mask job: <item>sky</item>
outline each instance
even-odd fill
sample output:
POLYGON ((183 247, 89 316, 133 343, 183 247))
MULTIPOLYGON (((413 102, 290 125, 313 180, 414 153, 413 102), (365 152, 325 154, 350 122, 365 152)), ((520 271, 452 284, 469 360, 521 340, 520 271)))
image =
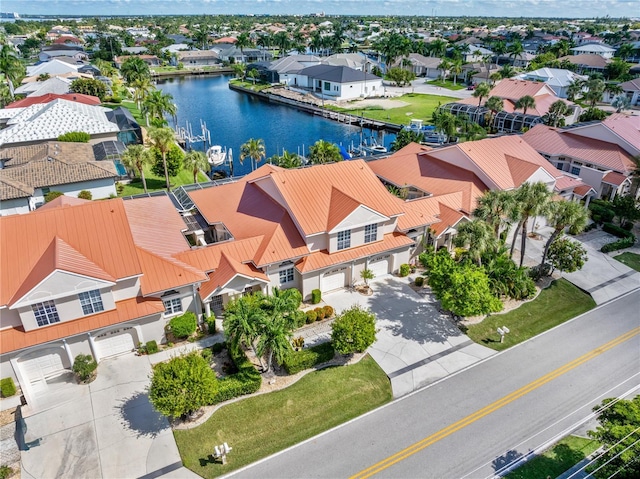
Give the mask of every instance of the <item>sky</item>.
POLYGON ((520 17, 566 17, 575 18, 600 16, 623 17, 640 17, 640 0, 0 0, 1 12, 17 12, 21 14, 70 16, 79 15, 134 15, 215 14, 307 14, 324 12, 329 15, 411 15, 428 16, 434 14, 438 16, 497 16, 520 17))

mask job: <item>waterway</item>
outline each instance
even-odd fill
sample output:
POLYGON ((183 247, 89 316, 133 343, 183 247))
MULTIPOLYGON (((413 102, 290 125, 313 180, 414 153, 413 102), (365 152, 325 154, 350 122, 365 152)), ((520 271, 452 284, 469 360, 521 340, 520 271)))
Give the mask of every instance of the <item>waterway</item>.
MULTIPOLYGON (((298 154, 308 154, 309 146, 321 139, 343 146, 348 150, 352 145, 359 146, 362 137, 367 140, 372 137, 379 143, 389 147, 396 135, 365 129, 361 131, 360 127, 339 123, 286 106, 272 103, 247 94, 234 91, 228 88, 229 75, 216 76, 176 77, 158 80, 157 87, 163 91, 172 95, 177 108, 177 125, 184 128, 189 122, 194 135, 201 134, 200 120, 203 121, 210 132, 211 142, 233 151, 234 175, 247 174, 251 169, 250 160, 246 159, 242 165, 239 160, 240 146, 250 138, 263 139, 267 158, 276 154, 282 154, 283 149, 298 154)), ((204 150, 205 145, 201 143, 193 143, 193 149, 204 150)), ((213 168, 229 174, 229 165, 213 168)))

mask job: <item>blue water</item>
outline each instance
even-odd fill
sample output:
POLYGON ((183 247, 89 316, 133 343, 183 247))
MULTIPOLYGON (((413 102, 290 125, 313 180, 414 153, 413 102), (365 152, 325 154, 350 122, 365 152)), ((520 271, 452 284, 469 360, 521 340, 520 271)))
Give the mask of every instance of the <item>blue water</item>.
MULTIPOLYGON (((360 142, 361 132, 359 127, 342 124, 298 110, 292 107, 270 103, 250 95, 233 91, 228 88, 229 76, 207 76, 203 77, 177 77, 158 81, 157 87, 163 91, 172 95, 177 108, 177 125, 184 127, 188 121, 195 136, 201 134, 200 119, 205 122, 211 137, 211 143, 233 149, 234 175, 246 174, 251 171, 250 159, 245 160, 244 165, 240 164, 239 157, 240 145, 252 138, 260 138, 264 140, 267 158, 276 154, 282 154, 283 149, 297 154, 308 154, 309 146, 321 139, 341 145, 348 149, 352 144, 358 146, 360 142)), ((372 136, 378 141, 389 147, 395 136, 365 129, 362 134, 366 140, 372 136)), ((202 142, 190 145, 195 149, 204 150, 202 142)), ((213 168, 229 172, 228 165, 213 168)))

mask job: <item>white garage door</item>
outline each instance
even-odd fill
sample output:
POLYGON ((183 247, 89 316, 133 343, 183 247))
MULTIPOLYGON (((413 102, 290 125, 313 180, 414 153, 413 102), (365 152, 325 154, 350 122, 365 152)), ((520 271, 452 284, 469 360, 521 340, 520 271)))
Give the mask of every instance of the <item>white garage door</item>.
POLYGON ((342 267, 344 268, 335 269, 325 273, 322 279, 322 291, 326 292, 346 287, 347 271, 347 267, 342 267))
POLYGON ((19 360, 20 370, 32 387, 33 392, 37 392, 46 389, 46 379, 57 376, 65 372, 65 368, 63 362, 63 357, 64 351, 50 350, 46 350, 34 356, 19 360))
POLYGON ((135 348, 133 334, 133 327, 128 327, 106 332, 96 336, 96 345, 97 343, 100 358, 103 358, 125 353, 130 352, 135 348))
POLYGON ((369 261, 369 268, 374 274, 374 278, 378 278, 385 275, 389 273, 389 263, 390 255, 386 255, 384 256, 380 256, 373 258, 369 261))

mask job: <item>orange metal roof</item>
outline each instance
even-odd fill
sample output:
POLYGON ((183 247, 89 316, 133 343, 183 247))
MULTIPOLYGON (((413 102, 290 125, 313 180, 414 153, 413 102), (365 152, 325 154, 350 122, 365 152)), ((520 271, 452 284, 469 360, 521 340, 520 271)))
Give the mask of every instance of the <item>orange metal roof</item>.
POLYGON ((579 186, 575 188, 574 187, 573 193, 582 197, 586 196, 591 190, 595 194, 596 192, 594 188, 587 184, 583 184, 579 186))
POLYGON ((183 286, 207 280, 207 277, 205 273, 172 258, 162 257, 139 247, 137 248, 138 258, 145 274, 140 278, 141 291, 144 296, 169 290, 183 286))
MULTIPOLYGON (((615 144, 574 134, 569 130, 561 130, 544 125, 537 125, 522 135, 523 139, 537 151, 553 156, 568 156, 589 163, 620 172, 629 172, 635 168, 632 158, 625 150, 615 144)), ((640 132, 636 133, 640 138, 640 132)))
POLYGON ((348 195, 339 190, 334 187, 332 187, 329 209, 329 213, 327 225, 327 231, 331 231, 351 213, 360 206, 360 203, 348 195))
POLYGON ((555 190, 560 191, 566 190, 568 189, 572 189, 585 183, 575 178, 565 175, 564 175, 556 179, 555 190))
POLYGON ((555 93, 545 84, 546 83, 533 81, 512 79, 503 79, 496 84, 492 89, 488 97, 497 96, 501 98, 516 101, 525 96, 537 97, 539 95, 555 93))
POLYGON ((48 103, 58 98, 94 106, 99 106, 101 103, 101 99, 95 96, 75 93, 59 94, 48 93, 48 94, 37 96, 30 96, 17 101, 15 101, 6 106, 5 108, 24 108, 35 104, 48 103))
POLYGON ((440 202, 440 222, 433 225, 432 229, 438 238, 443 232, 445 232, 447 228, 455 226, 461 219, 466 218, 464 214, 440 202))
POLYGON ((432 197, 425 197, 413 200, 403 202, 403 207, 406 213, 398 220, 398 226, 400 230, 405 231, 422 226, 433 225, 441 222, 441 205, 446 205, 456 210, 461 209, 462 201, 462 192, 448 194, 432 197))
POLYGON ((40 268, 41 259, 56 237, 63 241, 70 247, 65 251, 71 256, 65 260, 67 264, 79 261, 90 262, 113 278, 117 279, 139 275, 143 272, 137 257, 136 250, 121 199, 94 201, 72 207, 49 209, 30 214, 5 216, 0 218, 0 244, 2 248, 0 256, 0 305, 6 305, 30 275, 34 274, 34 268, 40 268))
POLYGON ((202 271, 209 272, 216 270, 219 266, 221 258, 223 253, 241 262, 247 262, 251 261, 263 240, 263 235, 241 240, 222 242, 203 247, 192 249, 183 253, 176 254, 175 258, 185 263, 189 264, 202 271))
POLYGON ((247 278, 260 280, 268 283, 269 280, 265 273, 249 264, 243 264, 222 251, 218 268, 215 272, 208 274, 209 280, 200 287, 200 294, 203 299, 206 298, 217 289, 223 287, 227 284, 234 278, 239 275, 243 276, 247 278))
POLYGON ((329 254, 327 250, 312 253, 304 258, 296 264, 296 268, 302 273, 306 273, 357 259, 366 257, 383 252, 405 247, 413 244, 413 240, 402 234, 398 233, 385 234, 383 240, 368 244, 363 246, 352 248, 329 254))
POLYGON ((631 181, 628 177, 619 173, 615 172, 609 172, 603 177, 602 181, 611 184, 618 186, 622 184, 626 181, 631 181))
POLYGON ((63 322, 26 332, 21 328, 11 328, 0 330, 0 354, 6 353, 53 341, 106 327, 112 325, 156 314, 162 313, 165 309, 161 299, 137 297, 115 303, 116 309, 84 317, 76 320, 63 322))
POLYGON ((87 200, 71 196, 62 195, 58 197, 43 205, 36 210, 34 210, 38 212, 60 207, 65 207, 74 206, 86 203, 91 200, 87 200))
POLYGON ((634 115, 628 115, 621 113, 617 113, 610 116, 603 121, 602 123, 637 149, 640 150, 640 116, 634 115))

